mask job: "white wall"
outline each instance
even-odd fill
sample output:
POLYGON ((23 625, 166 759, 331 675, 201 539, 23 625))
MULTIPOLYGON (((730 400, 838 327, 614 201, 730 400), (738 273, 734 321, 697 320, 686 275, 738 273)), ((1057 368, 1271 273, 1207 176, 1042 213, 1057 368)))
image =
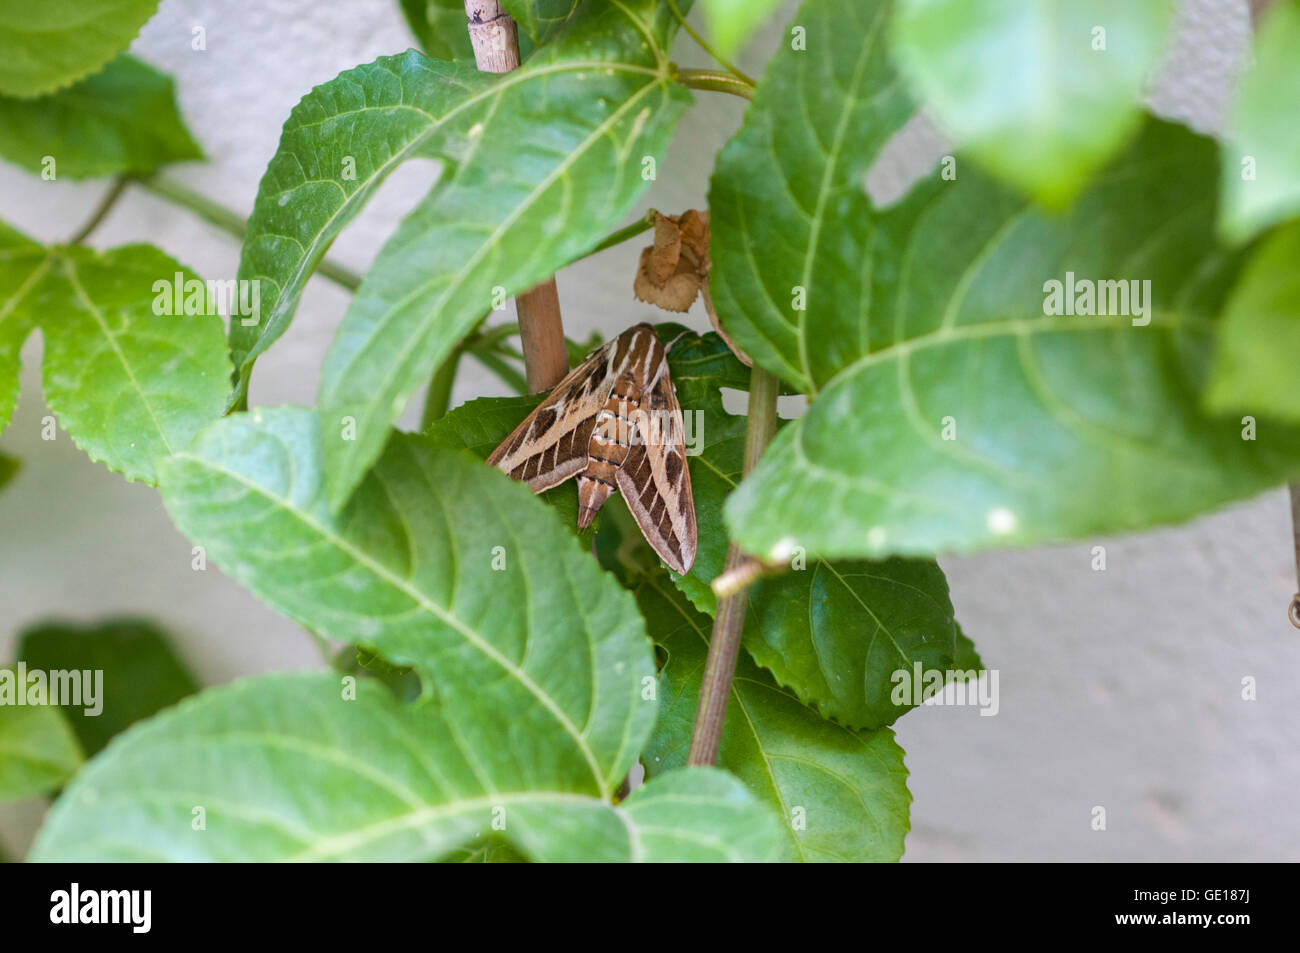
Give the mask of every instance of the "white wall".
MULTIPOLYGON (((1279 491, 1178 529, 1107 542, 1108 571, 1090 569, 1092 540, 1065 547, 944 560, 961 622, 1000 676, 1001 712, 980 718, 974 709, 922 709, 900 722, 915 798, 908 859, 1295 859, 1300 856, 1300 822, 1294 810, 1300 777, 1295 728, 1300 721, 1300 636, 1283 617, 1294 583, 1285 495, 1279 491), (1240 701, 1240 680, 1247 674, 1259 679, 1259 701, 1240 701), (1110 829, 1100 834, 1088 826, 1093 805, 1107 807, 1110 829)), ((117 612, 153 616, 177 633, 184 654, 206 683, 217 684, 247 673, 319 664, 316 648, 299 627, 271 612, 215 570, 191 572, 189 543, 174 530, 153 489, 129 483, 84 459, 63 433, 54 443, 40 441, 39 339, 26 347, 22 403, 0 447, 23 460, 24 470, 0 497, 0 659, 10 658, 17 631, 52 615, 89 622, 117 612)), ((166 0, 132 50, 178 78, 181 107, 210 160, 171 170, 168 175, 246 214, 288 111, 304 92, 349 67, 412 43, 392 0, 166 0), (191 51, 191 29, 205 26, 208 50, 191 51)), ((1152 99, 1162 111, 1214 129, 1249 34, 1243 3, 1198 0, 1185 8, 1179 44, 1152 99)), ((207 278, 233 277, 239 255, 235 242, 186 213, 133 188, 93 238, 98 247, 153 241, 207 278)), ((251 397, 258 404, 312 403, 321 360, 348 299, 318 278, 309 285, 293 328, 259 364, 251 397)), ((567 329, 574 338, 661 317, 629 294, 639 243, 633 242, 566 270, 559 282, 567 329)), ((712 156, 739 123, 740 102, 701 93, 643 205, 671 211, 702 205, 712 156)), ((71 235, 105 188, 104 183, 46 183, 0 163, 0 219, 44 240, 71 235)), ((435 173, 427 166, 399 171, 332 250, 331 257, 361 271, 435 173)), ((878 169, 872 185, 889 192, 943 147, 931 131, 915 126, 878 169)), ((11 853, 23 851, 42 810, 38 801, 0 809, 0 829, 11 853)), ((454 402, 502 389, 471 363, 457 384, 454 402)), ((769 29, 745 64, 756 70, 781 34, 769 29)), ((688 41, 675 48, 683 65, 706 64, 688 41)))

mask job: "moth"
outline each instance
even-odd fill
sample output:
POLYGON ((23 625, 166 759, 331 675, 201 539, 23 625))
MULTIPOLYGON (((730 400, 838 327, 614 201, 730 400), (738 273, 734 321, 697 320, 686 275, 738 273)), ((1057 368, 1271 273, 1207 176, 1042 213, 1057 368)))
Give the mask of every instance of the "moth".
POLYGON ((487 462, 540 493, 576 475, 579 495, 578 526, 585 529, 615 489, 621 493, 648 543, 671 569, 684 575, 693 564, 697 547, 697 529, 690 478, 685 452, 682 413, 668 369, 666 350, 651 326, 643 323, 630 328, 598 349, 561 381, 550 394, 489 456, 487 462))

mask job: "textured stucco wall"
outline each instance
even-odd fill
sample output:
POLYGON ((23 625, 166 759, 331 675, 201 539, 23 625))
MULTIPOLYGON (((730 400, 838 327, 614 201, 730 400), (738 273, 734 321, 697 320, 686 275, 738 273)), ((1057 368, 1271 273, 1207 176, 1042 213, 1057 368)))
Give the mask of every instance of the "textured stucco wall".
MULTIPOLYGON (((943 560, 962 624, 1000 675, 1001 712, 990 719, 971 709, 922 708, 900 722, 915 798, 908 859, 1295 859, 1300 856, 1299 756, 1295 749, 1300 700, 1292 673, 1300 668, 1300 637, 1282 615, 1293 586, 1287 507, 1280 490, 1183 527, 1125 539, 943 560), (1092 806, 1107 807, 1108 831, 1089 829, 1092 806), (1258 678, 1259 700, 1240 700, 1241 678, 1258 678), (1092 571, 1092 545, 1107 545, 1107 571, 1092 571)), ((67 439, 40 441, 39 340, 27 345, 22 402, 0 448, 23 459, 24 471, 0 497, 0 659, 9 658, 17 631, 52 614, 90 621, 115 612, 158 618, 178 634, 184 654, 208 684, 243 674, 319 663, 310 638, 220 574, 190 570, 190 544, 174 530, 154 490, 129 484, 86 460, 67 439)), ((210 159, 168 174, 242 212, 248 211, 288 110, 311 85, 411 42, 392 0, 165 0, 132 49, 178 78, 181 107, 210 159), (191 50, 191 30, 206 28, 207 51, 191 50)), ((1163 113, 1214 130, 1250 34, 1244 2, 1198 0, 1183 5, 1178 42, 1151 100, 1163 113)), ((94 238, 99 247, 151 240, 210 279, 235 275, 238 245, 188 214, 132 189, 94 238)), ((312 402, 323 357, 347 296, 318 279, 309 285, 292 331, 259 363, 252 400, 263 405, 312 402)), ((637 242, 572 267, 559 280, 567 327, 575 338, 657 316, 629 295, 637 242)), ((739 122, 739 103, 703 93, 642 205, 674 210, 702 205, 712 156, 739 122)), ((45 183, 0 163, 0 218, 41 238, 58 239, 74 231, 104 188, 103 183, 45 183)), ((437 171, 428 164, 399 170, 330 254, 360 271, 437 171)), ((892 191, 945 146, 920 122, 909 128, 875 171, 872 191, 892 191)), ((23 850, 42 808, 34 801, 0 808, 0 831, 11 852, 23 850)), ((501 389, 470 363, 456 387, 455 402, 501 389)), ((773 28, 757 40, 747 64, 756 69, 781 34, 773 28)), ((685 41, 676 50, 680 62, 704 65, 702 56, 685 41)))

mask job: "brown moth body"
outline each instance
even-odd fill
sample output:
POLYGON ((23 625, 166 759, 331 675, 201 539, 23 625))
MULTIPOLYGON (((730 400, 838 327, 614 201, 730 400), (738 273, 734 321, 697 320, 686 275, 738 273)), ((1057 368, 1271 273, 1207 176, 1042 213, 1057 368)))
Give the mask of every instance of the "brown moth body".
POLYGON ((578 477, 579 499, 579 528, 586 528, 616 487, 617 476, 627 459, 632 443, 635 420, 641 407, 645 369, 661 367, 666 357, 662 345, 649 325, 639 325, 616 339, 610 363, 611 369, 618 369, 604 406, 598 413, 588 448, 589 465, 578 477))
POLYGON ((650 325, 638 324, 604 345, 559 383, 546 400, 501 443, 487 460, 538 493, 576 475, 579 494, 579 527, 586 528, 615 489, 621 492, 648 542, 672 569, 680 573, 688 572, 695 555, 697 539, 693 500, 683 444, 684 434, 681 412, 668 371, 665 349, 650 325))

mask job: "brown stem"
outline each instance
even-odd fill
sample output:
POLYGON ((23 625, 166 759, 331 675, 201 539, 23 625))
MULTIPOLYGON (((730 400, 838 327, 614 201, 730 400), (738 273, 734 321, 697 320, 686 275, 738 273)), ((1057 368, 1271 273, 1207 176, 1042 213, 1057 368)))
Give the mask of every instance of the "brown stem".
POLYGON ((569 368, 556 282, 552 277, 515 298, 529 392, 534 394, 548 391, 567 375, 569 368))
MULTIPOLYGON (((537 393, 551 389, 569 372, 558 293, 553 277, 515 297, 529 392, 537 393)), ((516 69, 520 64, 516 22, 502 9, 498 0, 465 0, 468 29, 478 69, 485 72, 502 73, 516 69)))
POLYGON ((1250 0, 1249 7, 1252 25, 1257 28, 1267 10, 1272 4, 1273 0, 1250 0))
MULTIPOLYGON (((716 760, 742 635, 748 590, 742 586, 738 591, 719 600, 704 673, 688 759, 689 765, 713 765, 716 760)), ((777 401, 780 387, 777 377, 756 366, 751 375, 743 474, 748 475, 756 465, 775 430, 777 401)), ((723 575, 735 574, 748 559, 734 543, 729 547, 723 575)))
POLYGON ((505 11, 497 0, 465 0, 468 29, 478 69, 483 72, 504 73, 516 69, 520 64, 517 29, 515 21, 505 11))

